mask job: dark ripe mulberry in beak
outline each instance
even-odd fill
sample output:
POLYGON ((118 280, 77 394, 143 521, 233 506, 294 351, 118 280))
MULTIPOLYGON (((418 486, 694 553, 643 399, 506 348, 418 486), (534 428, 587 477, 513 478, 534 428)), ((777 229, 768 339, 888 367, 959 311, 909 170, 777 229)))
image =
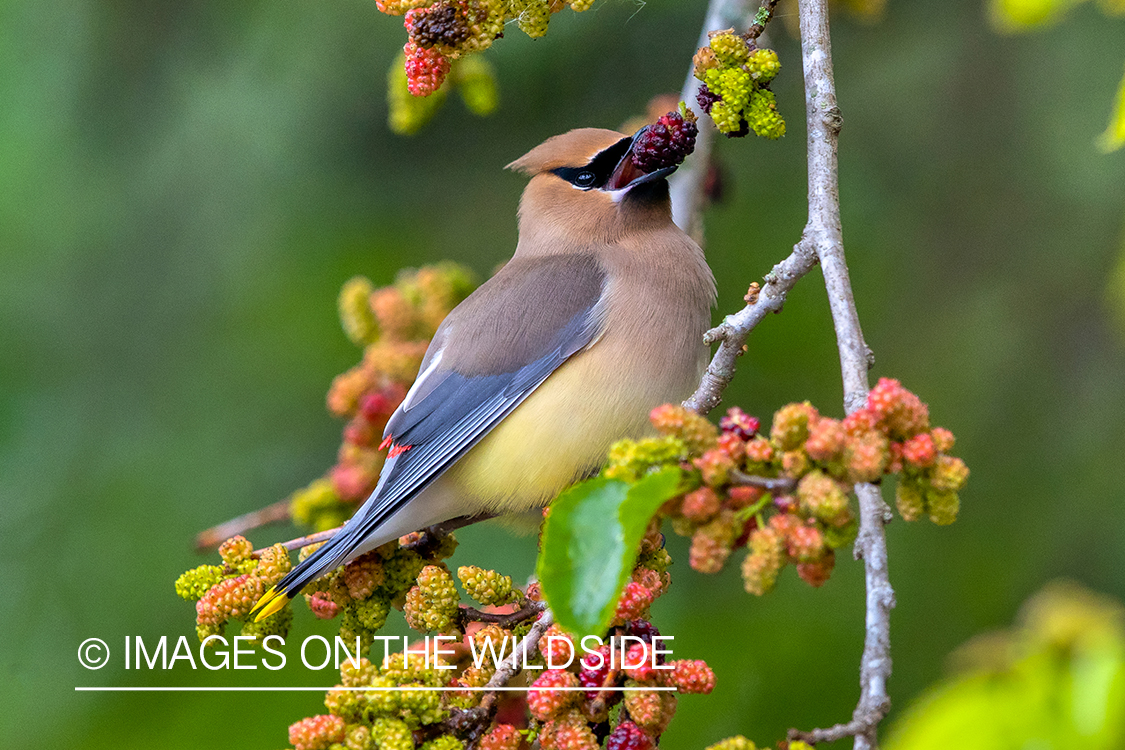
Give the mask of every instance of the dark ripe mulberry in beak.
POLYGON ((615 191, 633 188, 641 184, 664 178, 672 173, 677 169, 678 165, 673 165, 647 172, 638 167, 633 158, 634 151, 633 147, 639 137, 653 126, 649 125, 641 129, 628 139, 629 147, 617 165, 602 189, 606 191, 615 191))

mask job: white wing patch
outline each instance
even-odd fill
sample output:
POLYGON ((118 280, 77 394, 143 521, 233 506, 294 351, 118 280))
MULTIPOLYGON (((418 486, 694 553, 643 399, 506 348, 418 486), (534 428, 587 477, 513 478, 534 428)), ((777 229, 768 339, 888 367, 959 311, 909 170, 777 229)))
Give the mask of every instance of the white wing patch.
POLYGON ((441 362, 444 351, 444 347, 436 352, 428 366, 419 375, 408 391, 401 405, 402 411, 410 411, 416 404, 415 402, 431 392, 438 383, 432 383, 426 385, 429 378, 431 378, 441 362))

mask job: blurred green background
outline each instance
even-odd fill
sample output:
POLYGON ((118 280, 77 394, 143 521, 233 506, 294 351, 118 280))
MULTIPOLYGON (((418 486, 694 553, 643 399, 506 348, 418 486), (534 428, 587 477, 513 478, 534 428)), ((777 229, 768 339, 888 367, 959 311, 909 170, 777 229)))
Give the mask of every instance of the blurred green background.
MULTIPOLYGON (((233 672, 166 675, 122 669, 123 636, 194 635, 193 608, 172 593, 175 576, 201 562, 190 542, 202 528, 282 498, 331 464, 341 429, 322 406, 328 383, 359 357, 338 328, 334 295, 352 274, 387 284, 398 268, 453 258, 486 274, 515 247, 515 209, 524 180, 500 168, 548 136, 580 125, 615 127, 682 83, 704 12, 704 0, 601 0, 586 14, 558 14, 547 37, 535 42, 513 31, 487 54, 497 68, 503 104, 488 120, 472 117, 454 99, 417 138, 393 137, 386 128, 385 71, 404 40, 401 26, 365 0, 11 1, 0 4, 0 587, 0 736, 8 748, 281 748, 290 722, 322 710, 319 694, 75 694, 74 685, 333 684, 334 674, 233 672), (107 639, 117 658, 98 673, 77 666, 76 645, 91 635, 107 639)), ((973 634, 1010 624, 1020 604, 1048 580, 1063 575, 1125 599, 1125 338, 1108 291, 1125 226, 1125 151, 1104 155, 1093 144, 1106 127, 1125 49, 1125 22, 1109 20, 1087 4, 1048 32, 1012 37, 995 34, 979 0, 892 0, 880 24, 834 19, 834 52, 843 125, 840 160, 845 241, 866 336, 878 359, 873 375, 896 376, 928 401, 936 423, 951 428, 973 473, 954 527, 896 521, 888 530, 895 608, 891 692, 898 712, 943 674, 946 654, 973 634)), ((813 591, 788 570, 776 592, 760 600, 742 593, 736 568, 711 578, 689 571, 682 539, 673 541, 677 584, 655 610, 679 657, 707 658, 720 679, 712 696, 686 696, 662 746, 695 749, 737 732, 771 744, 788 729, 847 719, 855 702, 863 626, 863 570, 845 558, 825 588, 813 591)), ((707 253, 721 287, 718 315, 738 309, 747 286, 787 253, 803 227, 806 187, 799 47, 778 28, 773 38, 785 67, 774 87, 790 131, 781 142, 723 141, 717 152, 728 172, 728 199, 707 215, 707 253)), ((819 273, 815 271, 756 333, 727 400, 765 417, 786 401, 807 399, 838 416, 841 398, 835 346, 819 273)), ((483 527, 466 531, 454 562, 496 565, 520 577, 532 571, 534 540, 483 527)), ((292 638, 329 630, 299 611, 292 638)), ((292 528, 254 534, 260 544, 293 535, 292 528)))

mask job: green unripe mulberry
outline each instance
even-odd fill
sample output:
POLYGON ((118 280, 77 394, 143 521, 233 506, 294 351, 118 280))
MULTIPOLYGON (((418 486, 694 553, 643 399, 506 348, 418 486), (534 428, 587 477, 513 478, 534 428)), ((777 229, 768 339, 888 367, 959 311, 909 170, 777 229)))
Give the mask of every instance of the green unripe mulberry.
POLYGON ((422 750, 464 750, 464 743, 457 738, 451 735, 443 735, 422 745, 422 750))
POLYGON ((765 84, 775 78, 781 67, 776 51, 769 49, 758 49, 751 54, 747 63, 746 67, 751 77, 759 84, 765 84))
POLYGON ((955 521, 959 510, 959 498, 957 492, 940 492, 936 490, 926 491, 926 503, 929 516, 932 522, 938 525, 949 525, 955 521))
POLYGON ((483 605, 492 606, 508 603, 512 600, 512 578, 492 570, 487 570, 474 566, 461 566, 457 572, 458 578, 468 595, 475 601, 483 605))
POLYGON ((614 444, 609 451, 607 464, 602 473, 607 477, 624 481, 635 482, 651 469, 673 463, 677 464, 685 457, 687 450, 684 441, 671 435, 657 438, 648 438, 638 441, 626 439, 614 444))
POLYGON ((182 598, 189 601, 195 601, 199 599, 211 588, 220 582, 223 578, 223 567, 214 565, 203 565, 182 574, 175 582, 175 592, 182 598))
POLYGON ((786 130, 786 124, 777 110, 776 103, 776 98, 772 91, 761 89, 756 89, 746 112, 746 118, 752 130, 759 136, 773 139, 777 139, 783 136, 786 130))
POLYGON ((729 65, 734 65, 746 62, 751 56, 750 48, 742 36, 731 33, 720 33, 711 37, 710 46, 719 60, 723 63, 729 65))
POLYGON ((896 506, 903 519, 907 521, 917 520, 925 511, 925 500, 921 488, 916 484, 905 479, 900 479, 896 489, 896 506))

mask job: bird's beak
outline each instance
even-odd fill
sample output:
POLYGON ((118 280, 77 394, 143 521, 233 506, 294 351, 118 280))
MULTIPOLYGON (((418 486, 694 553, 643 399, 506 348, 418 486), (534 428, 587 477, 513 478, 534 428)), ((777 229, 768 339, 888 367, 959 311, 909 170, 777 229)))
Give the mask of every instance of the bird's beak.
POLYGON ((650 172, 645 172, 634 165, 632 159, 632 144, 649 126, 639 129, 633 136, 622 139, 612 149, 624 148, 624 155, 619 161, 611 175, 602 189, 609 192, 624 191, 631 189, 641 184, 661 179, 668 176, 676 170, 678 165, 669 166, 650 172))

